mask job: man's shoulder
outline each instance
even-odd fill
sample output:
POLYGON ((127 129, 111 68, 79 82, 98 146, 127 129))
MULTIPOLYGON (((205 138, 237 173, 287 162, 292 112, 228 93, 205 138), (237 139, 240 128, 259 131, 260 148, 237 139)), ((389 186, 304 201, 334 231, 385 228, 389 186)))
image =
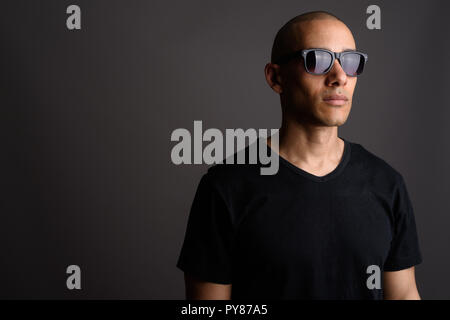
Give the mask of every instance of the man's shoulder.
POLYGON ((246 179, 251 179, 256 177, 260 175, 260 171, 261 165, 258 163, 254 164, 246 162, 244 163, 226 163, 225 162, 221 163, 215 164, 208 168, 206 174, 211 181, 215 181, 223 183, 234 181, 242 181, 246 179))
POLYGON ((261 175, 261 169, 262 165, 258 158, 251 159, 249 155, 249 148, 248 146, 241 152, 236 152, 230 156, 223 159, 221 163, 217 163, 210 166, 205 174, 205 175, 211 183, 215 183, 222 186, 229 184, 235 185, 244 183, 247 181, 253 181, 261 175))
POLYGON ((376 154, 368 148, 359 143, 351 142, 352 154, 352 160, 356 165, 360 166, 360 169, 376 178, 385 179, 391 182, 396 183, 401 182, 403 178, 402 174, 391 164, 380 156, 376 154))
MULTIPOLYGON (((262 166, 260 162, 253 163, 249 161, 248 152, 248 146, 245 150, 245 162, 241 163, 237 157, 238 152, 232 155, 233 160, 232 163, 229 161, 230 157, 224 160, 220 163, 215 164, 209 167, 205 175, 210 182, 216 185, 223 187, 229 185, 233 185, 259 182, 261 177, 261 168, 262 166)), ((353 166, 357 168, 359 172, 375 180, 383 180, 386 182, 396 184, 403 181, 403 176, 397 169, 386 160, 368 148, 359 143, 354 142, 350 142, 351 156, 351 162, 353 166)))

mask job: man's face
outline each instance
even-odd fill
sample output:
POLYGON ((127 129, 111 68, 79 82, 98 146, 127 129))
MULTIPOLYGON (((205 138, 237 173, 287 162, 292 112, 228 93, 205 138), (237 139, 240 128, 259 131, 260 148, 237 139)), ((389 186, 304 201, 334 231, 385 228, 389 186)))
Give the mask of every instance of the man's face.
MULTIPOLYGON (((336 58, 329 73, 322 75, 315 75, 307 73, 304 67, 303 59, 294 59, 280 69, 283 80, 281 97, 282 102, 290 116, 294 116, 299 121, 321 126, 339 126, 345 123, 351 109, 353 92, 358 78, 347 76, 336 58), (341 105, 333 105, 326 97, 333 94, 344 95, 348 100, 341 105)), ((322 48, 337 52, 341 52, 347 49, 356 49, 354 40, 350 31, 342 22, 333 20, 312 20, 295 25, 295 36, 298 40, 293 51, 312 48, 322 48)))

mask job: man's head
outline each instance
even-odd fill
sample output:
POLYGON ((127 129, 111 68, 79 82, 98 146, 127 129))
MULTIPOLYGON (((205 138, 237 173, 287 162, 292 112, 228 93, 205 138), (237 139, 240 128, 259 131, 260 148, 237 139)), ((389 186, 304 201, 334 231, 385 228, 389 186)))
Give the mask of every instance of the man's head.
POLYGON ((345 123, 351 109, 353 94, 358 78, 349 76, 345 73, 337 58, 328 73, 321 75, 314 75, 307 72, 304 66, 303 58, 293 59, 283 64, 276 64, 279 58, 302 49, 319 48, 327 49, 336 52, 340 52, 351 49, 356 50, 355 42, 351 31, 340 19, 329 13, 321 11, 315 11, 296 16, 285 24, 278 32, 275 38, 272 50, 271 62, 266 65, 265 72, 267 81, 274 91, 279 93, 284 117, 294 117, 295 121, 320 126, 339 126, 345 123), (326 99, 332 95, 344 95, 348 100, 341 105, 335 105, 326 99))

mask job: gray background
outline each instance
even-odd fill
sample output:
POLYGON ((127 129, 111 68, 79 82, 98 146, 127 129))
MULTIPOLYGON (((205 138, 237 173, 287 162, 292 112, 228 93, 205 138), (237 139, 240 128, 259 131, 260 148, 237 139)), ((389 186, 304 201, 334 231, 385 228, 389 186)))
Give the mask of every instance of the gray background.
POLYGON ((354 33, 358 48, 369 54, 367 69, 358 82, 349 119, 339 130, 340 135, 362 145, 388 162, 404 176, 414 206, 424 263, 417 267, 418 288, 424 299, 448 299, 450 283, 449 223, 450 148, 446 126, 450 117, 448 92, 450 85, 448 2, 442 1, 253 1, 33 1, 3 1, 0 13, 1 50, 0 54, 1 156, 1 220, 0 225, 1 277, 0 298, 61 298, 184 299, 183 273, 175 267, 184 236, 189 209, 200 177, 208 169, 206 165, 173 165, 169 154, 175 143, 170 141, 172 130, 184 127, 193 132, 193 120, 202 120, 204 128, 279 128, 281 117, 278 97, 265 82, 263 68, 268 59, 276 31, 293 16, 310 10, 328 10, 343 19, 354 33), (77 3, 82 9, 82 31, 66 30, 66 7, 77 3), (78 264, 82 270, 82 291, 66 290, 66 266, 78 264), (381 6, 382 30, 368 30, 365 25, 367 8, 371 3, 381 6))

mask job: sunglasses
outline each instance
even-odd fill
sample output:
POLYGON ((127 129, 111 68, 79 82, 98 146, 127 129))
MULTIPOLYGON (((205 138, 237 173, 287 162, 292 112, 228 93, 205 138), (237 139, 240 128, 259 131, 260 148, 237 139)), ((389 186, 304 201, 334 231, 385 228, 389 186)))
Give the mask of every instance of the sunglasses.
POLYGON ((362 74, 364 67, 368 60, 368 55, 364 53, 356 51, 351 51, 335 52, 325 49, 307 49, 305 50, 300 50, 282 57, 275 62, 275 64, 284 64, 295 58, 302 57, 304 61, 305 70, 310 74, 321 75, 328 73, 331 69, 334 63, 335 59, 337 59, 345 73, 349 76, 354 77, 362 74))

